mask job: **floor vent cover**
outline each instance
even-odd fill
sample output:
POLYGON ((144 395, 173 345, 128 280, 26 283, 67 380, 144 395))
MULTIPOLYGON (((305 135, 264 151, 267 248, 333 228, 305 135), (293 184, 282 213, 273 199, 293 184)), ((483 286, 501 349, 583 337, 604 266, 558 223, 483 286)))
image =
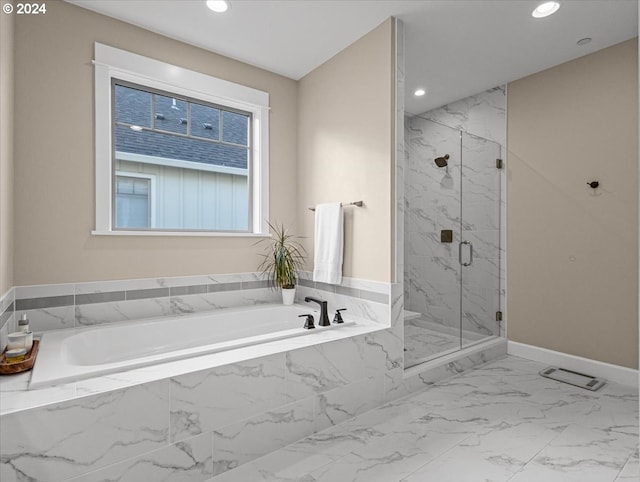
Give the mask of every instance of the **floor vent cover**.
POLYGON ((605 384, 604 380, 588 375, 556 367, 548 367, 539 372, 541 376, 565 383, 589 390, 594 391, 598 390, 605 384))

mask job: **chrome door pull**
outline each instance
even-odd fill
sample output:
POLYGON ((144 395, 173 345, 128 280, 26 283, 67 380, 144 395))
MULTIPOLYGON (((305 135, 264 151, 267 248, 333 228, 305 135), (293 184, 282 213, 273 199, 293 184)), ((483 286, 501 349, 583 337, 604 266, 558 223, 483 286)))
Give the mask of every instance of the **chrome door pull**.
POLYGON ((463 266, 470 266, 473 262, 473 246, 471 242, 467 241, 463 241, 459 243, 459 263, 463 266), (462 245, 468 245, 469 247, 469 262, 463 262, 462 259, 462 245))

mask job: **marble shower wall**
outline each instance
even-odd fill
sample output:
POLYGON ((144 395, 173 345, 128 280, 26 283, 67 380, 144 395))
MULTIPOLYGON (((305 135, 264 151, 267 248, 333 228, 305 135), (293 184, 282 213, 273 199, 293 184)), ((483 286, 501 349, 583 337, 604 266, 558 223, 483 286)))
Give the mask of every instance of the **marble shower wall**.
POLYGON ((422 114, 421 117, 432 120, 459 130, 499 143, 503 148, 503 152, 506 152, 506 86, 499 86, 422 114))
POLYGON ((409 310, 427 314, 428 320, 441 326, 458 328, 460 318, 460 287, 462 282, 463 329, 484 335, 504 333, 495 325, 495 311, 502 309, 500 298, 505 273, 499 255, 504 242, 499 235, 505 209, 503 189, 506 169, 496 170, 495 158, 503 158, 506 129, 504 88, 499 87, 420 115, 405 119, 406 162, 404 244, 405 253, 404 286, 405 306, 409 310), (472 242, 474 249, 473 265, 462 271, 458 259, 458 243, 464 240, 472 242), (453 230, 453 243, 440 243, 440 233, 444 228, 453 230), (437 168, 433 158, 450 155, 447 168, 437 168), (461 198, 463 203, 461 225, 461 198))

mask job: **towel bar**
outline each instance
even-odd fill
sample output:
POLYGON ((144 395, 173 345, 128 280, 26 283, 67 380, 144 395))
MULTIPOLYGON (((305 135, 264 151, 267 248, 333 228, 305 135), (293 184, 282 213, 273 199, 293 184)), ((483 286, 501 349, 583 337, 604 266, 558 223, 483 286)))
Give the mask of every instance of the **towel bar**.
MULTIPOLYGON (((355 201, 353 202, 345 203, 341 203, 341 206, 346 206, 353 205, 358 207, 362 207, 364 204, 364 202, 362 201, 355 201)), ((315 207, 309 207, 308 209, 311 211, 315 211, 315 207)))

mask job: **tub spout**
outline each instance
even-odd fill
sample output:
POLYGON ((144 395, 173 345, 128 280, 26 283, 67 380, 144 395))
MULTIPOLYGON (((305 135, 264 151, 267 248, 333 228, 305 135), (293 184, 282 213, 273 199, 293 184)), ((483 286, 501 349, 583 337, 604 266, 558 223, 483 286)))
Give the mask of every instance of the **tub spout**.
POLYGON ((315 298, 307 296, 305 298, 305 302, 314 302, 320 304, 321 312, 319 317, 318 326, 331 326, 328 318, 328 314, 327 301, 322 300, 315 298))

